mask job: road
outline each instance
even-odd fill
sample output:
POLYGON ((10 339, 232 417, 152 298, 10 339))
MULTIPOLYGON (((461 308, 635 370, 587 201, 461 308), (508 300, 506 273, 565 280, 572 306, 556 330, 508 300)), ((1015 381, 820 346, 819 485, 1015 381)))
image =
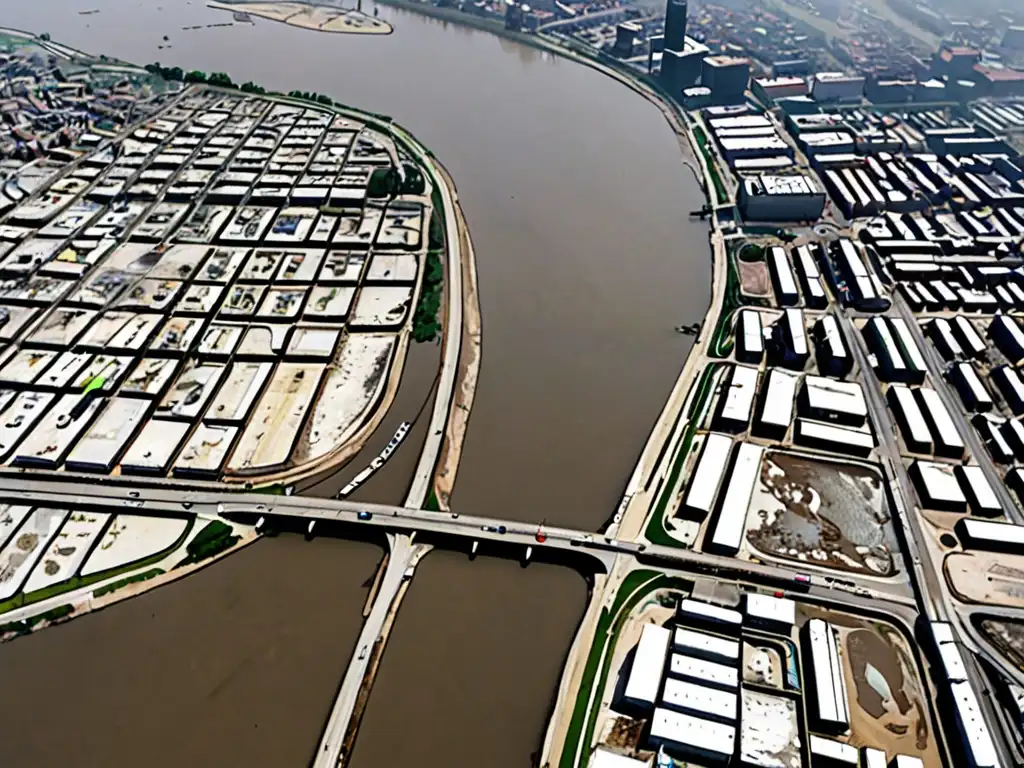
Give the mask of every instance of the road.
POLYGON ((389 559, 370 612, 365 621, 356 645, 357 652, 353 653, 331 712, 313 763, 314 768, 335 768, 341 759, 344 746, 370 665, 378 660, 385 630, 403 583, 407 583, 406 573, 425 552, 423 545, 415 545, 408 534, 389 536, 390 550, 389 559))

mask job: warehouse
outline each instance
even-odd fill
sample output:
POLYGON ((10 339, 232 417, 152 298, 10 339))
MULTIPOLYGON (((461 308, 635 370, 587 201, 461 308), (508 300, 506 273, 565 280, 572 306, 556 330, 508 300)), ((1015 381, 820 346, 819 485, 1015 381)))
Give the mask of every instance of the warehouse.
POLYGON ((984 412, 990 410, 993 406, 993 401, 971 364, 966 361, 952 366, 949 372, 949 378, 957 389, 966 410, 970 412, 984 412))
POLYGON ((1001 515, 1003 511, 999 502, 981 467, 976 465, 955 466, 955 473, 973 514, 985 517, 992 517, 1001 515))
POLYGON ((710 661, 731 666, 738 665, 740 658, 740 645, 739 641, 692 630, 682 627, 676 627, 673 636, 672 647, 674 651, 710 661))
POLYGON ((705 539, 704 549, 710 552, 731 556, 735 555, 739 550, 745 533, 747 508, 756 482, 758 481, 764 448, 750 443, 741 443, 737 451, 728 477, 724 499, 720 500, 717 518, 710 540, 705 539))
POLYGON ((833 315, 827 314, 822 316, 814 326, 814 335, 817 365, 819 370, 822 374, 843 378, 852 368, 852 358, 846 346, 841 328, 833 315))
POLYGON ((943 318, 937 318, 929 324, 930 335, 936 348, 948 362, 963 358, 963 352, 953 332, 950 322, 943 318))
POLYGON ((908 370, 908 382, 919 385, 923 383, 927 371, 927 367, 921 352, 905 320, 901 318, 889 318, 889 324, 895 333, 895 337, 908 370))
POLYGON ((935 390, 927 387, 922 387, 914 391, 919 405, 934 441, 933 449, 936 455, 959 460, 963 455, 965 448, 963 440, 941 398, 935 390))
POLYGON ((648 623, 643 626, 640 640, 637 646, 624 693, 625 701, 634 707, 648 711, 654 706, 661 683, 672 633, 668 628, 648 623))
POLYGON ((969 681, 951 683, 950 688, 955 709, 958 728, 969 765, 973 768, 1000 768, 1002 764, 996 751, 989 728, 982 715, 978 700, 969 681))
POLYGON ((1015 320, 1007 315, 997 315, 991 322, 988 329, 989 336, 995 341, 996 345, 1012 363, 1018 363, 1024 356, 1024 334, 1015 320))
POLYGON ((855 746, 812 734, 809 737, 809 745, 811 757, 811 764, 816 768, 856 768, 860 765, 859 758, 859 752, 855 746))
POLYGON ((774 325, 772 336, 775 358, 785 366, 797 370, 803 370, 809 358, 809 349, 803 310, 798 308, 789 308, 784 311, 783 317, 774 325))
POLYGON ((952 512, 963 513, 967 511, 967 500, 954 473, 952 465, 918 460, 912 463, 908 473, 913 482, 923 506, 929 509, 952 512))
POLYGON ((807 622, 804 629, 807 657, 805 661, 811 682, 808 699, 808 709, 815 726, 825 732, 842 733, 848 731, 850 718, 847 689, 835 631, 831 624, 821 619, 814 618, 807 622))
POLYGON ((978 549, 988 551, 995 551, 1013 554, 1024 554, 1024 527, 1012 524, 987 520, 979 520, 968 517, 963 517, 955 524, 955 531, 964 549, 978 549))
POLYGON ((953 331, 965 354, 970 358, 976 358, 985 354, 987 346, 984 342, 971 322, 966 318, 962 316, 956 316, 953 321, 953 331))
POLYGON ((914 287, 922 302, 927 311, 938 311, 942 309, 942 303, 928 287, 922 283, 914 287))
POLYGON ((813 375, 806 375, 798 399, 798 407, 801 415, 814 420, 840 423, 855 427, 863 426, 867 417, 867 407, 861 386, 858 382, 844 382, 813 375))
POLYGON ((774 222, 815 222, 821 217, 826 201, 825 194, 806 176, 796 173, 788 175, 775 175, 761 174, 755 178, 747 177, 741 180, 738 203, 740 212, 745 221, 774 222))
POLYGON ((722 633, 735 635, 739 633, 742 626, 742 615, 739 611, 688 598, 681 600, 677 613, 677 619, 683 626, 691 626, 704 627, 722 633))
POLYGON ((651 720, 649 746, 653 749, 662 748, 671 755, 684 759, 693 758, 718 764, 726 764, 732 759, 735 749, 736 729, 732 726, 684 714, 660 707, 655 710, 651 720))
POLYGON ((736 690, 723 690, 669 677, 665 681, 662 696, 662 706, 677 711, 715 721, 731 724, 737 722, 738 694, 736 690))
POLYGON ((915 453, 928 455, 932 453, 931 434, 912 392, 907 386, 900 384, 893 384, 888 388, 887 399, 890 407, 900 428, 901 435, 908 451, 915 453))
POLYGON ((710 432, 705 438, 697 466, 691 477, 688 490, 680 513, 688 519, 703 521, 713 509, 719 486, 729 458, 733 443, 729 436, 710 432))
POLYGON ((931 280, 926 283, 935 294, 941 303, 942 307, 955 310, 959 308, 962 303, 961 297, 956 293, 942 280, 931 280))
POLYGON ((747 429, 750 419, 757 390, 758 372, 756 368, 737 365, 733 365, 728 385, 720 392, 718 411, 716 422, 724 430, 732 432, 742 432, 747 429))
POLYGON ((876 356, 878 369, 884 381, 905 381, 910 378, 908 366, 901 354, 890 327, 883 317, 872 317, 864 327, 864 333, 870 348, 876 356))
POLYGON ((754 592, 748 592, 745 596, 745 612, 747 623, 752 627, 766 631, 783 635, 789 637, 796 622, 796 603, 792 600, 754 592))
POLYGON ((797 418, 794 434, 794 442, 800 445, 833 453, 839 453, 863 457, 867 457, 875 447, 873 436, 870 431, 800 418, 797 418))
POLYGON ((925 304, 917 288, 905 282, 902 282, 897 285, 897 290, 903 297, 906 302, 913 312, 920 312, 924 310, 925 304))
POLYGON ((769 249, 769 263, 771 278, 777 301, 778 306, 794 306, 800 301, 796 283, 785 249, 781 247, 776 246, 769 249))
POLYGON ((795 248, 796 263, 801 285, 804 295, 806 305, 811 308, 818 309, 824 309, 828 304, 828 298, 820 279, 820 273, 814 258, 811 253, 811 246, 803 245, 795 248))
POLYGON ((800 376, 782 369, 776 368, 770 370, 767 377, 767 385, 762 387, 762 394, 755 419, 754 434, 778 440, 784 440, 794 416, 794 401, 800 376))
POLYGON ((1013 462, 1014 453, 1011 447, 1003 435, 1002 429, 1005 425, 1007 419, 991 414, 978 414, 971 420, 974 426, 992 457, 997 463, 1008 464, 1013 462))
POLYGON ((764 352, 764 344, 763 331, 760 313, 753 309, 744 309, 739 312, 739 333, 737 333, 737 359, 743 362, 757 364, 762 360, 764 352))
POLYGON ((670 659, 669 674, 674 677, 685 679, 735 692, 739 685, 739 672, 736 667, 714 662, 688 655, 677 653, 672 653, 670 659))
POLYGON ((1014 455, 1019 459, 1024 460, 1024 423, 1019 419, 1007 419, 1001 428, 1001 432, 1004 438, 1010 447, 1014 455))

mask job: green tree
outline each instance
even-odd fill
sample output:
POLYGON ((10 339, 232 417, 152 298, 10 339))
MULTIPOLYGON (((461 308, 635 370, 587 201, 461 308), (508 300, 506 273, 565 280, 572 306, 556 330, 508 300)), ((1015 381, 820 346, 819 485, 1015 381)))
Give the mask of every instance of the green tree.
POLYGON ((234 87, 234 84, 231 78, 227 73, 221 72, 215 72, 210 75, 207 81, 210 85, 222 87, 234 87))
POLYGON ((184 82, 189 83, 203 83, 207 82, 207 76, 204 72, 197 70, 193 70, 184 75, 184 82))
POLYGON ((45 32, 41 34, 40 33, 39 38, 40 40, 45 42, 49 42, 51 40, 51 36, 49 32, 45 32))

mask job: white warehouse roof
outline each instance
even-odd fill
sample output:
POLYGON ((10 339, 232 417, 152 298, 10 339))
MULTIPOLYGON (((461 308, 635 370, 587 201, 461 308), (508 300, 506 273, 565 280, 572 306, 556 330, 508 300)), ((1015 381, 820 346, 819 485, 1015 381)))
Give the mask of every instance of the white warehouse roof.
POLYGON ((653 624, 645 624, 637 647, 627 683, 625 697, 631 701, 653 705, 656 700, 667 656, 671 633, 669 629, 653 624))

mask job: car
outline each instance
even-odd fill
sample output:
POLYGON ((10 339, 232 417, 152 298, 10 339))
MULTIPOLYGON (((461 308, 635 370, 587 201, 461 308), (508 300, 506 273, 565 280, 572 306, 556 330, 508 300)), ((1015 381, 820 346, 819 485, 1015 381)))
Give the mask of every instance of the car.
POLYGON ((459 517, 459 513, 457 512, 452 512, 451 514, 451 518, 454 519, 458 519, 459 517))
POLYGON ((506 526, 502 525, 498 526, 497 531, 500 534, 505 534, 507 531, 506 526))
POLYGON ((372 519, 372 513, 365 511, 361 511, 357 513, 357 518, 362 521, 367 521, 372 519))

